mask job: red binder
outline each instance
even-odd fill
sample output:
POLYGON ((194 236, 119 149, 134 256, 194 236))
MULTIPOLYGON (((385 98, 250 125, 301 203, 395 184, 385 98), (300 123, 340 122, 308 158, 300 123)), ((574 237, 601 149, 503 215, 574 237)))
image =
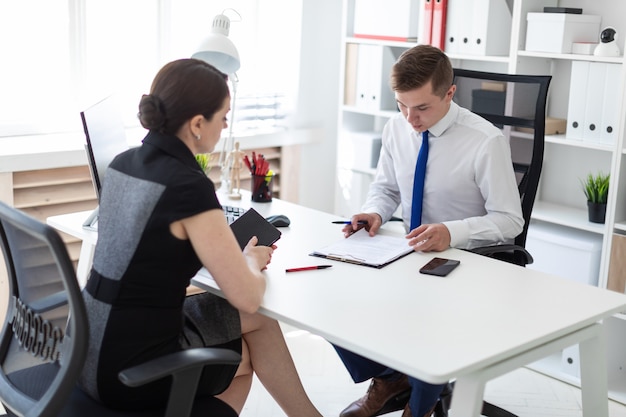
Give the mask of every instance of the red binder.
POLYGON ((424 14, 423 18, 424 20, 422 40, 421 39, 420 43, 425 44, 431 44, 432 40, 433 15, 433 4, 435 0, 425 0, 424 7, 424 14))
POLYGON ((430 44, 444 51, 445 43, 446 30, 447 8, 447 0, 429 0, 434 2, 432 16, 432 27, 430 44))

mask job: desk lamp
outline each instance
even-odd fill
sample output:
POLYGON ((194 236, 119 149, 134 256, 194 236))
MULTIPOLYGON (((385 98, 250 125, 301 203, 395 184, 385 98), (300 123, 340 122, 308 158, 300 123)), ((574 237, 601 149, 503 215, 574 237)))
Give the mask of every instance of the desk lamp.
MULTIPOLYGON (((227 157, 233 150, 234 141, 233 138, 233 127, 235 107, 237 84, 238 80, 236 72, 240 67, 240 59, 237 49, 232 41, 228 38, 230 26, 230 19, 223 13, 214 17, 210 34, 201 42, 197 50, 191 57, 202 60, 212 65, 229 76, 232 87, 231 111, 228 137, 224 140, 222 150, 219 159, 219 164, 221 171, 221 185, 220 189, 226 193, 230 193, 230 169, 227 163, 227 157)), ((238 14, 235 10, 231 9, 238 14)))

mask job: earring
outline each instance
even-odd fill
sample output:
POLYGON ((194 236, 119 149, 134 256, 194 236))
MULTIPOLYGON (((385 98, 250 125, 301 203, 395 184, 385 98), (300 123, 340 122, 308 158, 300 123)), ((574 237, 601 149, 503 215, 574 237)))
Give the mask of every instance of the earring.
POLYGON ((196 136, 196 140, 199 141, 201 140, 201 135, 199 134, 197 135, 196 136))

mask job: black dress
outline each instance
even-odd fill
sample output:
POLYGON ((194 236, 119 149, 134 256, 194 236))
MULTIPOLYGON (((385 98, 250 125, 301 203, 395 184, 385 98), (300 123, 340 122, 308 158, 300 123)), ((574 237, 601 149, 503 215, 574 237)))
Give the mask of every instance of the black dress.
MULTIPOLYGON (((100 201, 97 242, 92 270, 83 292, 89 316, 90 332, 89 352, 80 383, 85 392, 112 408, 135 409, 164 406, 169 390, 169 380, 159 381, 140 388, 130 388, 119 382, 118 373, 125 368, 168 353, 191 347, 206 346, 228 347, 241 353, 241 332, 238 312, 226 301, 209 293, 188 297, 184 294, 191 279, 202 266, 189 240, 179 240, 170 233, 169 225, 173 222, 213 209, 221 209, 213 184, 202 171, 189 149, 176 137, 150 132, 140 147, 131 149, 116 157, 106 172, 100 201)), ((206 369, 199 390, 209 387, 212 377, 206 369)), ((220 371, 234 373, 235 367, 220 371)))

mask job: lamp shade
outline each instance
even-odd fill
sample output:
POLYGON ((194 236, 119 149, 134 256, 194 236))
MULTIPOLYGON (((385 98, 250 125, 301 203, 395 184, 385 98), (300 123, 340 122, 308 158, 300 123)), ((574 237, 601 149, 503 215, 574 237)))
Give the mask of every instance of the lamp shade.
POLYGON ((230 25, 230 19, 221 13, 214 18, 210 34, 203 40, 197 50, 191 57, 202 60, 214 66, 219 70, 227 74, 234 74, 240 67, 240 61, 238 52, 234 44, 228 37, 230 25))

